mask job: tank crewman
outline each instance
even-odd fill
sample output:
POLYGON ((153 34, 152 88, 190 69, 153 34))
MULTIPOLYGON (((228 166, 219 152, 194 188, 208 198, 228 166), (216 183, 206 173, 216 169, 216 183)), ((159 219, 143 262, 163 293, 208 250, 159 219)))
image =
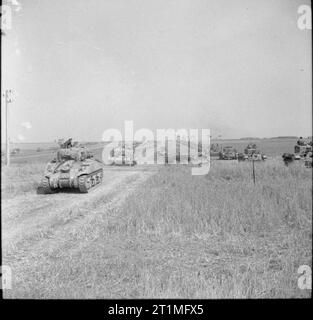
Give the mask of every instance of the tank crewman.
POLYGON ((71 148, 72 146, 72 138, 69 138, 69 139, 65 141, 62 145, 62 148, 71 148))
POLYGON ((301 146, 305 144, 303 139, 304 138, 300 137, 297 142, 297 144, 301 146))

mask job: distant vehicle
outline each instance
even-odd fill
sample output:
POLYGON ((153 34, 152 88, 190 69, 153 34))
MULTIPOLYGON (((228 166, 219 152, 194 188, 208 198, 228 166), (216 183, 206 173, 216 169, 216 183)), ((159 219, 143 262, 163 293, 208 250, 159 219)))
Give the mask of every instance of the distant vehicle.
POLYGON ((285 164, 287 165, 293 162, 294 161, 299 161, 304 162, 305 167, 310 168, 312 168, 312 157, 313 151, 312 144, 312 140, 306 140, 301 137, 297 140, 297 144, 294 147, 294 154, 288 153, 284 153, 282 157, 285 164))
POLYGON ((20 153, 20 149, 19 148, 15 148, 11 151, 11 155, 16 155, 20 153))
POLYGON ((299 144, 295 145, 294 150, 295 156, 295 160, 299 160, 305 158, 309 152, 312 152, 312 145, 308 144, 302 145, 297 145, 299 144))
POLYGON ((298 159, 296 159, 294 154, 286 153, 284 153, 282 157, 285 164, 287 166, 292 163, 296 160, 296 162, 301 162, 303 161, 306 168, 311 168, 313 167, 312 162, 312 151, 305 156, 305 157, 298 159))
POLYGON ((238 161, 244 161, 248 160, 248 155, 243 153, 239 153, 238 156, 238 161))
POLYGON ((133 166, 137 164, 137 163, 134 157, 134 151, 135 147, 133 143, 129 145, 125 144, 124 146, 121 145, 115 148, 111 151, 111 154, 108 160, 111 165, 122 166, 133 166))
POLYGON ((292 163, 295 159, 295 158, 294 154, 288 153, 284 153, 282 156, 283 160, 285 165, 287 166, 292 163))
POLYGON ((312 168, 313 166, 312 151, 311 153, 307 155, 305 159, 304 160, 306 169, 307 168, 312 168))
POLYGON ((114 165, 119 166, 133 166, 137 164, 137 163, 134 159, 130 157, 116 156, 117 157, 112 157, 108 160, 110 160, 113 162, 110 164, 114 165))
POLYGON ((73 147, 68 139, 67 141, 62 144, 60 149, 57 152, 57 157, 47 164, 40 186, 45 194, 53 193, 60 189, 67 188, 77 189, 82 193, 86 193, 97 185, 102 183, 103 173, 103 169, 101 161, 94 159, 92 154, 85 147, 73 147))
POLYGON ((312 168, 312 157, 313 151, 312 144, 312 140, 308 141, 309 140, 305 140, 301 137, 300 137, 297 142, 297 143, 294 148, 295 156, 294 154, 295 160, 300 160, 304 161, 304 163, 305 167, 310 168, 312 168))
POLYGON ((222 150, 219 154, 219 159, 222 160, 236 160, 238 158, 238 154, 235 148, 231 146, 227 146, 222 149, 222 150))
POLYGON ((266 155, 261 153, 257 148, 256 144, 248 144, 248 145, 244 150, 244 156, 242 156, 241 155, 240 160, 247 160, 260 161, 264 161, 268 158, 267 157, 266 155))
POLYGON ((36 150, 36 152, 41 152, 42 150, 39 146, 36 150))
POLYGON ((210 149, 210 156, 213 157, 219 157, 221 150, 221 148, 218 143, 214 144, 211 144, 210 149))

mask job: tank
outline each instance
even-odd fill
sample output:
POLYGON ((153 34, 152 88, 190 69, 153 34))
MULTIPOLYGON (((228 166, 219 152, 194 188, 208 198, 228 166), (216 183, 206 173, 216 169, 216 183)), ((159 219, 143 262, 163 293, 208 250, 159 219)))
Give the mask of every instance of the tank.
POLYGON ((93 154, 87 149, 81 146, 73 146, 67 141, 57 152, 56 158, 49 162, 46 167, 40 186, 45 194, 50 194, 62 189, 76 189, 83 193, 87 193, 96 186, 102 183, 103 175, 103 164, 98 160, 93 158, 93 154))
POLYGON ((210 156, 213 157, 219 157, 221 148, 218 144, 218 143, 214 144, 211 144, 210 147, 210 156))
POLYGON ((294 162, 295 158, 294 154, 288 153, 284 153, 282 156, 283 160, 285 165, 287 166, 292 163, 294 162))
POLYGON ((311 152, 305 157, 304 162, 305 160, 305 167, 308 168, 312 168, 313 166, 313 153, 311 152))
POLYGON ((262 161, 266 160, 267 159, 266 155, 261 153, 257 148, 256 144, 248 144, 248 145, 244 150, 244 155, 242 156, 244 160, 262 161))
POLYGON ((238 156, 238 161, 241 162, 239 161, 244 161, 249 160, 248 155, 247 155, 243 153, 239 153, 238 156))
POLYGON ((312 140, 311 138, 305 139, 304 140, 301 136, 297 141, 297 143, 294 147, 294 154, 284 153, 282 157, 286 165, 286 161, 289 163, 293 162, 295 159, 295 161, 300 163, 304 163, 305 167, 310 168, 312 168, 312 159, 313 149, 312 144, 313 146, 312 140))
POLYGON ((312 152, 312 145, 308 144, 299 145, 295 145, 294 150, 295 156, 295 160, 298 160, 306 158, 307 155, 311 152, 312 152))
POLYGON ((121 143, 118 147, 114 148, 111 152, 111 154, 108 160, 108 163, 112 165, 119 166, 133 166, 137 164, 137 163, 134 156, 134 150, 135 148, 133 144, 125 143, 126 144, 121 143))
POLYGON ((294 148, 295 155, 294 156, 295 160, 302 160, 299 162, 304 162, 305 167, 308 168, 312 168, 312 156, 313 154, 312 141, 305 141, 300 138, 294 148))
POLYGON ((231 146, 227 146, 223 148, 223 149, 219 154, 219 159, 222 160, 236 160, 238 158, 238 154, 236 150, 236 149, 231 146))

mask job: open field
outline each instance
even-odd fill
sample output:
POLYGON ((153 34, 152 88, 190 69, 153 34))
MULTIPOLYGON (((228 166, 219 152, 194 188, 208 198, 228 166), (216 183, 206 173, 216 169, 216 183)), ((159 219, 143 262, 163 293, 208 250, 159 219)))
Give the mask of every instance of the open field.
MULTIPOLYGON (((20 148, 19 154, 11 155, 11 163, 22 164, 26 164, 36 162, 47 162, 51 160, 55 155, 59 145, 52 143, 22 143, 20 144, 15 144, 11 145, 11 151, 15 148, 20 148), (36 149, 40 148, 39 153, 36 149)), ((101 154, 105 143, 87 143, 88 148, 94 153, 96 157, 101 158, 101 154)), ((2 149, 2 163, 5 163, 5 147, 3 144, 2 149)))
POLYGON ((278 139, 280 138, 274 139, 260 139, 252 140, 254 139, 246 140, 237 139, 231 140, 212 140, 211 143, 217 143, 223 146, 234 146, 238 152, 243 152, 246 147, 249 143, 255 143, 260 151, 270 157, 282 156, 283 153, 294 153, 294 146, 296 145, 297 139, 291 138, 284 138, 278 139))
MULTIPOLYGON (((291 138, 285 138, 281 139, 259 139, 241 140, 242 139, 225 140, 221 139, 217 140, 212 140, 211 143, 217 143, 221 146, 234 146, 238 152, 243 152, 248 143, 255 143, 260 151, 270 157, 281 157, 283 153, 293 153, 295 144, 297 139, 291 138)), ((20 153, 16 155, 11 155, 11 163, 17 163, 24 164, 36 162, 49 162, 55 153, 57 148, 57 143, 20 143, 18 144, 12 144, 10 149, 20 148, 20 153), (40 152, 35 151, 40 148, 40 152)), ((101 159, 102 151, 105 143, 97 142, 89 143, 88 148, 93 151, 93 152, 97 158, 101 159)), ((5 150, 5 145, 2 146, 3 153, 5 150)), ((2 161, 5 163, 5 158, 3 155, 2 161)))
POLYGON ((6 298, 268 298, 309 297, 311 292, 297 288, 297 270, 300 265, 312 265, 311 257, 312 221, 312 181, 311 170, 297 164, 286 168, 280 160, 271 159, 264 163, 256 163, 256 186, 251 181, 251 163, 236 163, 224 161, 213 161, 208 176, 191 176, 189 166, 139 166, 132 168, 118 168, 106 167, 104 175, 104 183, 89 194, 61 193, 50 195, 39 195, 36 191, 45 163, 16 164, 2 170, 2 224, 3 264, 11 266, 13 273, 13 289, 5 293, 6 298))

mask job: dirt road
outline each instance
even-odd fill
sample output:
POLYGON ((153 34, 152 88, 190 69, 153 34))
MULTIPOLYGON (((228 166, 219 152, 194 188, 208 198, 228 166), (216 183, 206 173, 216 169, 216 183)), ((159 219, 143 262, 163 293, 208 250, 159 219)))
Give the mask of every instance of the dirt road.
MULTIPOLYGON (((64 253, 76 250, 82 245, 82 241, 73 241, 73 235, 84 233, 92 221, 100 214, 102 218, 118 209, 129 195, 135 192, 136 188, 156 172, 156 168, 111 168, 104 170, 104 183, 87 194, 83 194, 72 192, 65 192, 48 195, 42 195, 31 192, 2 201, 2 232, 3 264, 11 266, 13 275, 13 290, 8 291, 8 297, 25 297, 25 292, 22 288, 25 281, 26 268, 32 268, 45 263, 45 256, 50 252, 60 251, 64 253)), ((88 233, 85 239, 88 243, 88 233)))

